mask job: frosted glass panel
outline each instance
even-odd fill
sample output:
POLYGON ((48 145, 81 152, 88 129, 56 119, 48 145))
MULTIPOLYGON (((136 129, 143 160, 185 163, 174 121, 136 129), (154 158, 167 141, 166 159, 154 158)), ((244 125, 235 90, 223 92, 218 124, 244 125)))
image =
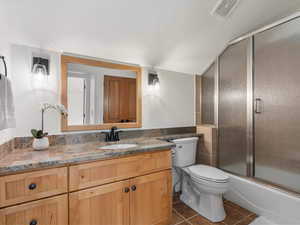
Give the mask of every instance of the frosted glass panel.
POLYGON ((219 136, 218 142, 219 150, 219 167, 231 172, 242 175, 246 175, 246 170, 247 130, 247 52, 248 40, 243 41, 238 43, 227 48, 224 53, 220 57, 219 63, 220 68, 219 93, 219 130, 218 128, 219 136))
POLYGON ((259 34, 255 36, 255 98, 261 99, 260 104, 261 113, 255 114, 255 176, 262 179, 289 189, 300 192, 300 28, 300 18, 294 20, 259 34))

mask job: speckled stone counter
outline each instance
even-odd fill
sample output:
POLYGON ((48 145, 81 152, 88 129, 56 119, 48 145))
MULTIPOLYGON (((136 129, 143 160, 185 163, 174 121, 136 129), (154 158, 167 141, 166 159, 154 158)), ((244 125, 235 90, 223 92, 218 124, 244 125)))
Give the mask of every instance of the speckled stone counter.
POLYGON ((136 138, 123 140, 119 142, 112 142, 108 143, 102 142, 92 142, 81 144, 52 146, 48 149, 43 151, 35 151, 31 148, 21 149, 16 149, 1 157, 0 162, 0 176, 20 172, 25 172, 29 170, 64 166, 81 162, 110 159, 123 156, 140 153, 157 151, 158 150, 169 149, 175 146, 175 144, 168 141, 173 139, 197 136, 202 136, 195 133, 170 135, 148 138, 136 138), (107 145, 118 144, 122 144, 120 143, 132 144, 132 143, 137 145, 136 147, 124 149, 111 149, 99 148, 107 145))

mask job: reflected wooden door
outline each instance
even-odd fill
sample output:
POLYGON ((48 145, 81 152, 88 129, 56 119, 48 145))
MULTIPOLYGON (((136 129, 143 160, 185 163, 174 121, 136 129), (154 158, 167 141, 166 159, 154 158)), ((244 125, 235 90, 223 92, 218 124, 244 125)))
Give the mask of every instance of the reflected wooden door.
POLYGON ((122 181, 97 187, 86 190, 75 192, 70 194, 70 225, 129 225, 129 181, 122 181))
POLYGON ((136 79, 129 79, 127 80, 128 92, 128 118, 129 122, 135 122, 136 120, 136 97, 137 99, 136 92, 136 79))
POLYGON ((131 205, 130 212, 130 217, 131 225, 155 225, 170 224, 172 206, 171 199, 172 194, 171 191, 172 190, 171 183, 171 173, 170 169, 165 171, 156 173, 148 175, 135 178, 130 181, 131 185, 130 204, 131 205))
POLYGON ((136 122, 136 79, 132 78, 117 77, 111 76, 104 76, 104 123, 109 123, 132 122, 136 122))

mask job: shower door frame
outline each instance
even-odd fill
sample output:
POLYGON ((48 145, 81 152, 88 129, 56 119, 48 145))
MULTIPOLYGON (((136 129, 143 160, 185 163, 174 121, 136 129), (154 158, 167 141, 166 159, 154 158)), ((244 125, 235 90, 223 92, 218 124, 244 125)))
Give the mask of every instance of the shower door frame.
MULTIPOLYGON (((253 109, 254 87, 253 85, 254 81, 254 36, 249 36, 251 37, 246 37, 236 42, 230 43, 222 52, 215 61, 215 107, 214 105, 215 111, 215 124, 219 129, 219 105, 220 103, 219 98, 220 70, 220 57, 225 51, 229 47, 239 42, 244 40, 249 39, 246 53, 247 57, 246 70, 247 71, 246 78, 247 88, 246 93, 247 97, 246 104, 247 105, 246 112, 247 129, 246 134, 246 142, 247 140, 246 147, 246 177, 254 177, 254 113, 253 109)), ((219 144, 217 147, 219 153, 219 144)), ((219 165, 219 156, 217 165, 219 165)), ((234 172, 228 171, 226 171, 232 173, 234 172)), ((241 176, 243 175, 235 174, 241 176)))
MULTIPOLYGON (((289 22, 295 19, 300 18, 300 11, 295 13, 276 22, 244 35, 231 41, 224 49, 219 56, 215 59, 215 101, 214 105, 215 113, 215 118, 214 122, 218 129, 219 127, 219 94, 220 72, 220 57, 225 51, 228 47, 240 42, 246 39, 250 39, 249 40, 247 51, 247 87, 247 110, 246 114, 247 128, 246 137, 247 142, 246 157, 245 161, 246 163, 246 177, 253 178, 270 185, 270 183, 270 182, 255 177, 255 125, 254 118, 255 114, 254 103, 254 73, 255 75, 254 66, 254 49, 255 41, 254 36, 260 33, 284 24, 289 22)), ((300 194, 283 187, 279 186, 279 188, 284 190, 290 193, 295 193, 300 194)), ((239 176, 243 176, 230 171, 226 171, 239 176)), ((272 184, 271 185, 278 188, 278 185, 272 184)), ((219 166, 219 156, 217 165, 219 166)), ((219 144, 217 147, 219 153, 219 144)))

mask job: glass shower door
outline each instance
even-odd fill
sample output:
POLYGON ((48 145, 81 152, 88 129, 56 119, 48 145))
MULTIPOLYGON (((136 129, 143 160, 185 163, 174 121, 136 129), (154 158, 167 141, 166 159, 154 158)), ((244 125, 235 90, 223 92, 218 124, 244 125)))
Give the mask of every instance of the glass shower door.
POLYGON ((247 175, 247 131, 248 127, 247 122, 247 70, 248 58, 247 56, 250 39, 247 39, 228 47, 225 51, 219 58, 219 96, 218 119, 218 141, 219 163, 219 168, 241 175, 247 175))
POLYGON ((256 177, 295 191, 300 192, 300 28, 300 19, 298 18, 269 30, 255 35, 255 62, 254 66, 255 72, 254 78, 255 108, 255 177, 256 177))

